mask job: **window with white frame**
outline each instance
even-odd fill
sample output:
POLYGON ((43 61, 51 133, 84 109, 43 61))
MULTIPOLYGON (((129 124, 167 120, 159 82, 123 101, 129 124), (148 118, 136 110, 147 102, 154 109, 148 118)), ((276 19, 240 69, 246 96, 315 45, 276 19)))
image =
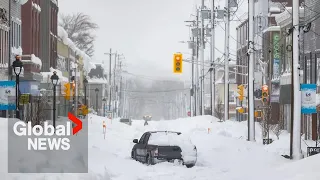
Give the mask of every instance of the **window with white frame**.
POLYGON ((236 102, 235 99, 235 92, 233 91, 229 91, 229 102, 233 102, 231 103, 236 102))

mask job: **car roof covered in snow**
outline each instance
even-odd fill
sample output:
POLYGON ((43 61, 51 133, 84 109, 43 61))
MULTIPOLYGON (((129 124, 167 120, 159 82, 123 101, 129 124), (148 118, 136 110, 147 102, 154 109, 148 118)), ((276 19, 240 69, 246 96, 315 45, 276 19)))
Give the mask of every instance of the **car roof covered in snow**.
POLYGON ((179 135, 181 134, 181 132, 169 131, 149 131, 149 133, 164 133, 162 132, 167 133, 175 133, 179 135))

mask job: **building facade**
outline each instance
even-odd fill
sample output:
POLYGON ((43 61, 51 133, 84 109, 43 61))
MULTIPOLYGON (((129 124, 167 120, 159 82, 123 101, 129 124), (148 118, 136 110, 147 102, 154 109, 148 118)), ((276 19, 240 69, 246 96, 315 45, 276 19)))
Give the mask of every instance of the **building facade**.
POLYGON ((40 47, 41 49, 40 42, 40 16, 41 10, 40 6, 41 0, 29 0, 27 3, 22 6, 22 11, 21 9, 22 17, 22 42, 23 54, 25 54, 29 55, 33 54, 38 57, 39 57, 40 47))
POLYGON ((47 72, 49 71, 50 67, 56 68, 57 64, 57 22, 58 8, 58 4, 57 0, 41 0, 41 5, 40 3, 41 8, 40 21, 40 34, 41 38, 40 43, 41 49, 39 55, 40 53, 40 59, 42 59, 43 66, 42 67, 42 71, 47 72))
MULTIPOLYGON (((279 64, 279 89, 280 87, 279 94, 279 120, 281 125, 283 129, 287 130, 289 133, 291 130, 291 106, 292 100, 291 102, 292 85, 291 81, 292 67, 292 37, 289 32, 289 30, 292 26, 292 17, 291 19, 292 8, 287 6, 287 10, 275 16, 276 26, 280 27, 279 38, 279 55, 280 59, 279 64)), ((303 9, 300 9, 300 22, 303 23, 304 18, 304 14, 303 9)), ((301 52, 303 52, 303 44, 300 44, 301 52)), ((279 32, 273 32, 274 34, 279 32)), ((303 33, 302 35, 299 37, 303 37, 303 33)), ((304 76, 300 76, 301 79, 304 76)), ((303 69, 303 65, 301 68, 303 69)), ((303 41, 300 42, 303 43, 303 41)))
POLYGON ((26 4, 22 5, 21 11, 22 17, 22 27, 21 25, 22 33, 22 48, 23 50, 22 61, 24 64, 24 75, 21 79, 21 83, 20 88, 23 93, 29 93, 34 95, 38 95, 38 91, 40 83, 42 79, 42 75, 40 73, 42 65, 42 61, 38 58, 40 50, 40 16, 41 10, 40 6, 41 0, 29 0, 26 4))
POLYGON ((7 79, 8 69, 9 54, 9 50, 10 50, 11 54, 11 64, 14 58, 14 54, 20 54, 21 50, 21 5, 20 1, 10 0, 0 0, 0 7, 2 12, 1 13, 3 14, 0 20, 0 49, 1 47, 0 54, 0 73, 1 79, 7 79), (9 23, 9 3, 11 3, 11 9, 10 7, 11 17, 11 22, 9 23), (9 25, 11 26, 11 38, 9 42, 9 40, 9 25), (9 49, 9 43, 10 42, 11 42, 11 49, 9 49))

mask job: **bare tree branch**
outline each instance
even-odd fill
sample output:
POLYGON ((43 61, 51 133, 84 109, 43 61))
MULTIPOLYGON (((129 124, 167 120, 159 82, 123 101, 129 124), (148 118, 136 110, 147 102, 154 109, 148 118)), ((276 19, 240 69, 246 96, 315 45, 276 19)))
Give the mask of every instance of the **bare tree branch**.
POLYGON ((61 15, 61 22, 58 24, 65 29, 68 34, 68 36, 75 44, 80 50, 84 51, 87 55, 92 56, 93 56, 94 52, 94 47, 95 37, 93 33, 94 30, 98 29, 98 25, 91 20, 90 16, 87 15, 82 13, 75 13, 77 14, 65 15, 61 15))

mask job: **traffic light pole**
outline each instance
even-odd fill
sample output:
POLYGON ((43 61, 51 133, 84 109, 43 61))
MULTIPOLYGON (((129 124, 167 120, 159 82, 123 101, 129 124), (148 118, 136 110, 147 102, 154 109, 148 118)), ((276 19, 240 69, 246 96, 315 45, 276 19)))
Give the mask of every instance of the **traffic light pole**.
POLYGON ((251 141, 255 141, 255 127, 254 108, 254 97, 253 93, 254 91, 254 0, 249 0, 249 44, 248 48, 249 58, 249 65, 248 70, 249 68, 248 79, 248 88, 249 112, 249 117, 248 121, 249 121, 248 125, 249 135, 248 140, 251 141))
POLYGON ((225 57, 224 61, 225 63, 224 82, 224 119, 225 121, 229 119, 229 80, 229 44, 230 26, 230 13, 229 2, 228 0, 226 1, 226 5, 225 25, 225 57))

